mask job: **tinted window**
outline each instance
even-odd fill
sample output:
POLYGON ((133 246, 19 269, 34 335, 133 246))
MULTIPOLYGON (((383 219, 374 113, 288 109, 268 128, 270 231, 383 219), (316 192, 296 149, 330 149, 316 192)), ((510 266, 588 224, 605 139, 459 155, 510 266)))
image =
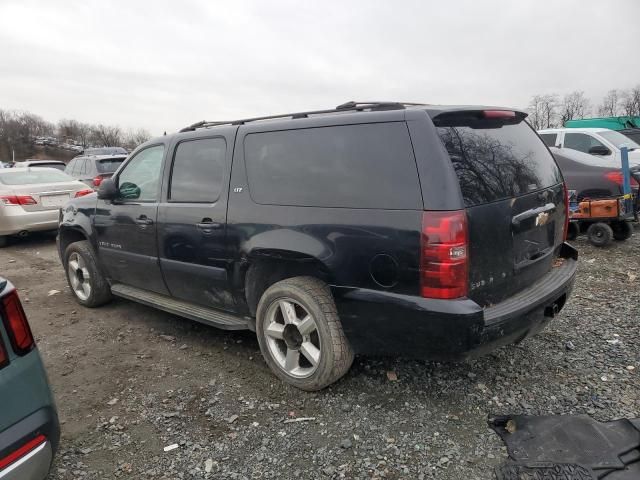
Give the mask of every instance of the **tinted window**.
POLYGON ((114 159, 105 159, 96 161, 97 173, 114 173, 120 165, 121 165, 125 158, 116 158, 114 159))
POLYGON ((219 197, 223 185, 226 143, 222 137, 181 142, 176 149, 172 171, 169 200, 180 202, 215 202, 219 197))
POLYGON ((557 135, 558 137, 557 133, 543 133, 538 135, 540 135, 540 136, 547 146, 552 147, 556 146, 557 135))
POLYGON ((582 133, 565 133, 564 138, 564 148, 574 149, 586 153, 588 153, 590 149, 595 146, 600 146, 605 147, 602 143, 590 135, 582 133))
POLYGON ((422 204, 416 166, 406 125, 401 122, 328 127, 249 134, 245 139, 245 157, 251 196, 257 203, 308 206, 400 209, 422 209, 422 204))
POLYGON ((126 165, 118 177, 118 185, 120 197, 126 200, 152 201, 158 199, 160 182, 159 182, 162 165, 164 149, 164 145, 159 145, 144 149, 134 156, 126 165))
POLYGON ((554 159, 534 132, 524 121, 516 124, 507 124, 491 128, 484 128, 479 124, 474 128, 464 126, 446 127, 438 127, 438 132, 443 143, 448 152, 459 180, 464 201, 466 206, 478 205, 525 194, 536 190, 554 185, 561 182, 561 176, 554 159))

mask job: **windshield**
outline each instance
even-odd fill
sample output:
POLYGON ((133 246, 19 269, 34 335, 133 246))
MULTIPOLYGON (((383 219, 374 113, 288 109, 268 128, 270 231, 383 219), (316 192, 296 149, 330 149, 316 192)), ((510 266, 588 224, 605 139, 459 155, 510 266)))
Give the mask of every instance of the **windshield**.
POLYGON ((64 171, 66 167, 67 166, 63 163, 53 162, 51 163, 43 163, 31 164, 32 167, 42 167, 53 168, 62 171, 64 171))
POLYGON ((628 137, 616 131, 600 131, 599 134, 618 148, 624 144, 631 150, 639 149, 640 147, 637 143, 628 137))
POLYGON ((0 183, 7 185, 27 185, 45 183, 60 183, 73 181, 73 178, 62 172, 54 169, 46 169, 38 170, 33 169, 29 170, 3 170, 0 174, 0 183))
POLYGON ((97 169, 99 173, 114 173, 124 160, 124 158, 113 158, 109 159, 99 160, 96 165, 97 165, 97 169))

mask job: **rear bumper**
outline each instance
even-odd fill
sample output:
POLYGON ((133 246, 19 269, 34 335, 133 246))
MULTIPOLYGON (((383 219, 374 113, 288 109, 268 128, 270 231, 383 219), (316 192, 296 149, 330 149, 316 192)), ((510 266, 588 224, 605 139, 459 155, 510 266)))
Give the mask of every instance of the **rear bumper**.
POLYGON ((40 480, 46 478, 59 443, 60 433, 59 424, 57 415, 53 407, 46 407, 37 411, 15 424, 0 433, 0 458, 4 458, 37 436, 44 435, 47 440, 11 464, 0 471, 0 480, 40 480))
POLYGON ((572 250, 561 266, 554 268, 536 283, 497 305, 484 309, 470 299, 448 300, 425 299, 417 296, 400 295, 382 291, 334 287, 333 292, 345 333, 355 351, 363 354, 402 355, 440 360, 458 360, 483 354, 500 346, 520 341, 540 331, 562 309, 573 287, 577 265, 577 252, 567 245, 563 249, 572 250))
POLYGON ((21 206, 12 206, 8 207, 0 208, 0 235, 13 235, 25 231, 30 232, 52 230, 57 229, 58 225, 59 213, 58 209, 31 212, 25 211, 21 206))
POLYGON ((24 456, 0 472, 0 480, 42 480, 46 478, 50 469, 53 457, 53 452, 51 443, 46 441, 24 456))

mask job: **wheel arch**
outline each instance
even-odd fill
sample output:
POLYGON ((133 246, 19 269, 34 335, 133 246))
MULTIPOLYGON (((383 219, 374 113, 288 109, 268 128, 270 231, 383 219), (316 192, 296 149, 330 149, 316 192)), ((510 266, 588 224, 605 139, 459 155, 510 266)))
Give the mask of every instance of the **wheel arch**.
POLYGON ((286 279, 301 276, 309 276, 317 278, 328 284, 332 282, 332 276, 327 265, 317 258, 311 255, 295 251, 271 248, 272 249, 260 249, 252 252, 246 259, 241 277, 241 286, 244 291, 244 298, 251 316, 255 316, 258 304, 264 292, 272 285, 286 279))

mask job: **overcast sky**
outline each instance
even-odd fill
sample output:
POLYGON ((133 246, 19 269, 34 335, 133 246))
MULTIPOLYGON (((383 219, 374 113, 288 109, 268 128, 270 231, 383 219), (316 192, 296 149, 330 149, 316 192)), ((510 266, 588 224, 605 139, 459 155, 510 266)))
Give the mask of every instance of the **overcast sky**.
POLYGON ((640 0, 610 0, 354 1, 275 1, 45 0, 0 0, 0 108, 27 110, 53 121, 68 117, 87 122, 146 128, 154 134, 168 133, 201 119, 214 120, 332 107, 348 100, 395 100, 440 103, 490 104, 525 107, 533 94, 583 90, 596 104, 610 88, 627 88, 640 83, 640 62, 635 49, 640 39, 640 0))

